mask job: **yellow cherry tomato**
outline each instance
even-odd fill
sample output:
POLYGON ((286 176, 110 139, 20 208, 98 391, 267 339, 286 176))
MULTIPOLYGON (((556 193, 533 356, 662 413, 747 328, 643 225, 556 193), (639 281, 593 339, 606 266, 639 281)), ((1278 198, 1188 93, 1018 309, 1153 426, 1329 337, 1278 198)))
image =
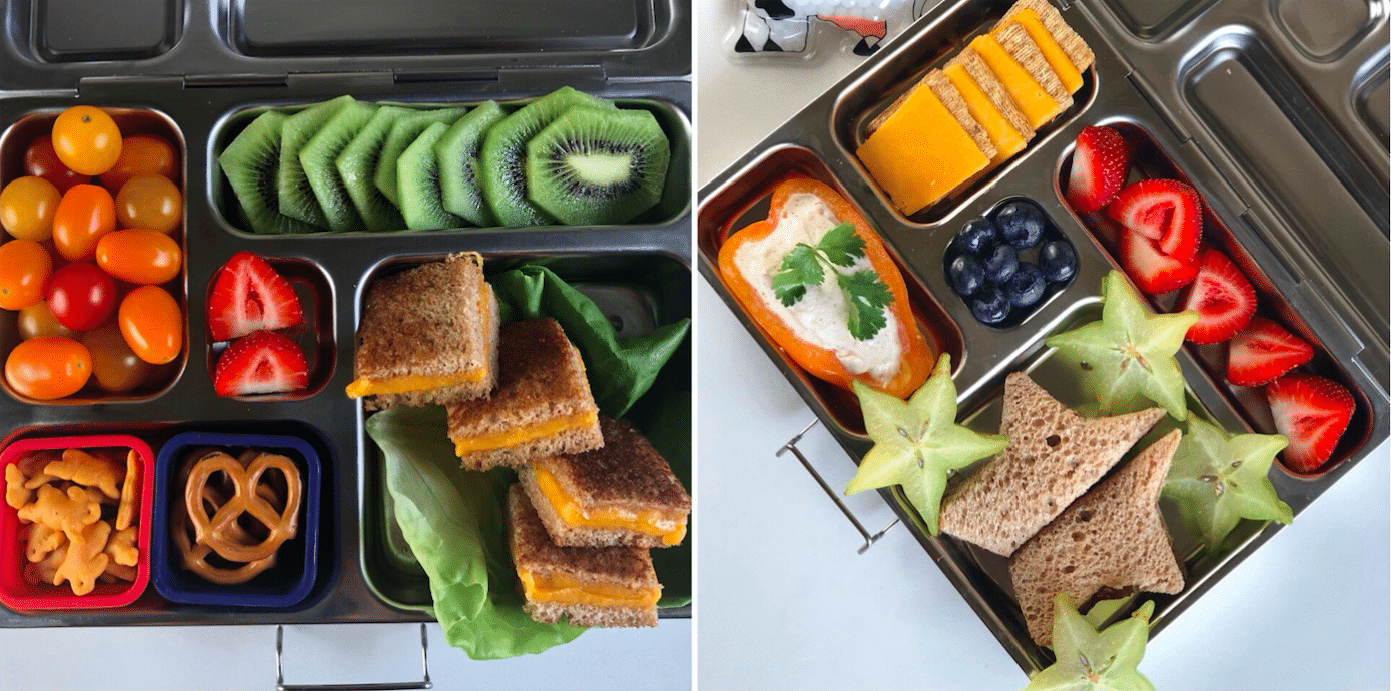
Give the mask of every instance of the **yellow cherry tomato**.
POLYGON ((97 384, 102 390, 113 393, 123 393, 138 387, 148 379, 155 368, 136 355, 126 342, 117 323, 109 322, 101 327, 82 333, 80 341, 89 350, 92 360, 92 374, 97 384))
POLYGON ((29 175, 16 178, 0 191, 0 225, 16 239, 43 241, 51 236, 54 215, 61 196, 54 184, 41 177, 29 175))
POLYGON ((182 219, 182 197, 178 187, 165 176, 157 174, 144 174, 133 177, 121 187, 115 199, 117 219, 122 228, 142 228, 168 233, 177 227, 182 219))
POLYGON ((0 246, 0 308, 11 310, 20 310, 31 306, 43 300, 47 283, 52 273, 52 261, 46 249, 37 242, 30 240, 12 240, 0 246))
POLYGON ((155 285, 144 285, 134 289, 122 300, 118 309, 118 323, 123 337, 134 353, 145 362, 158 365, 173 361, 181 352, 183 324, 182 312, 176 300, 166 291, 155 285))
POLYGON ((61 325, 54 316, 46 301, 41 301, 18 311, 17 328, 22 339, 29 339, 50 336, 60 336, 74 338, 79 333, 61 325))
POLYGON ((5 377, 10 386, 20 395, 41 400, 52 400, 62 398, 77 392, 85 385, 92 373, 92 361, 90 353, 84 345, 72 339, 61 337, 43 337, 22 341, 12 349, 5 362, 5 377))
POLYGON ((162 284, 178 276, 181 266, 181 250, 177 242, 168 236, 155 230, 128 229, 111 232, 101 237, 96 246, 95 254, 97 265, 113 277, 125 281, 138 284, 162 284))
POLYGON ((73 106, 62 112, 54 122, 52 133, 53 146, 60 161, 73 171, 85 175, 99 175, 108 171, 119 159, 122 147, 122 138, 118 127, 110 115, 98 108, 91 106, 73 106))

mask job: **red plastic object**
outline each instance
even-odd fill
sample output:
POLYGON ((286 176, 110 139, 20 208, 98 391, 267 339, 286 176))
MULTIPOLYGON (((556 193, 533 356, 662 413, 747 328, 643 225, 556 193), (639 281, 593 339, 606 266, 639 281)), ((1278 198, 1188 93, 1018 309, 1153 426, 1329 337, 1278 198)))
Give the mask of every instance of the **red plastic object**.
POLYGON ((127 435, 98 435, 20 439, 10 444, 0 454, 0 468, 16 463, 31 452, 75 448, 87 450, 107 448, 134 449, 137 453, 140 472, 137 517, 137 547, 139 551, 135 580, 130 583, 97 584, 93 591, 83 596, 74 596, 67 582, 59 586, 27 584, 21 571, 28 560, 24 554, 25 545, 18 537, 20 525, 16 509, 0 502, 0 603, 17 611, 97 609, 122 607, 135 601, 146 590, 150 577, 150 562, 149 557, 152 517, 155 456, 148 444, 138 438, 127 435))

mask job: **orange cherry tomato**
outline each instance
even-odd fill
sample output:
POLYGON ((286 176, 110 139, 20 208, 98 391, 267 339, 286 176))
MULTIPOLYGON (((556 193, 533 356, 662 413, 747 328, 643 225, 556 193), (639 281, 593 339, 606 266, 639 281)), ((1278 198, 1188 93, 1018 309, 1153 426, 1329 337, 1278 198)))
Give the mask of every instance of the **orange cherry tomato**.
POLYGON ((137 175, 152 173, 162 175, 173 180, 177 166, 177 155, 173 146, 167 139, 155 135, 139 134, 123 138, 121 153, 112 168, 100 176, 103 185, 109 189, 120 190, 129 179, 137 175))
POLYGON ((124 339, 118 324, 114 321, 82 334, 81 343, 89 350, 92 360, 92 374, 101 390, 113 393, 124 393, 137 387, 146 381, 154 370, 154 366, 140 359, 131 349, 124 339))
POLYGON ((22 339, 27 339, 50 336, 60 336, 72 338, 78 333, 61 325, 54 316, 46 301, 41 301, 18 311, 17 328, 22 339))
POLYGON ((46 179, 36 176, 22 176, 13 180, 0 191, 0 225, 16 239, 42 241, 51 236, 54 215, 61 196, 56 187, 46 179))
POLYGON ((104 188, 94 185, 82 184, 73 187, 63 196, 56 210, 53 223, 53 240, 60 255, 71 262, 92 257, 98 240, 105 234, 115 230, 116 220, 114 200, 104 188))
POLYGON ((65 397, 77 392, 85 385, 92 373, 92 357, 86 347, 73 339, 62 337, 42 337, 22 341, 12 349, 5 362, 5 377, 10 386, 20 395, 41 400, 51 400, 65 397))
POLYGON ((37 242, 30 240, 13 240, 0 246, 0 308, 11 310, 20 310, 31 306, 43 300, 47 282, 52 272, 52 262, 46 250, 37 242))
POLYGON ((168 233, 178 226, 182 218, 182 196, 177 186, 164 176, 156 174, 144 174, 133 177, 121 188, 115 199, 115 204, 118 222, 124 228, 144 228, 168 233))
POLYGON ((162 284, 178 276, 181 266, 181 250, 177 242, 165 234, 153 230, 129 229, 115 231, 102 236, 96 246, 95 254, 97 265, 114 278, 137 284, 162 284))
POLYGON ((163 364, 174 360, 181 352, 183 324, 182 312, 176 300, 166 291, 155 285, 144 285, 133 290, 122 300, 118 310, 118 321, 121 332, 126 342, 140 359, 151 364, 163 364))
POLYGON ((99 175, 108 171, 119 159, 122 147, 122 138, 118 127, 110 115, 98 108, 91 106, 73 106, 62 112, 54 122, 52 134, 53 146, 60 161, 73 171, 85 175, 99 175))

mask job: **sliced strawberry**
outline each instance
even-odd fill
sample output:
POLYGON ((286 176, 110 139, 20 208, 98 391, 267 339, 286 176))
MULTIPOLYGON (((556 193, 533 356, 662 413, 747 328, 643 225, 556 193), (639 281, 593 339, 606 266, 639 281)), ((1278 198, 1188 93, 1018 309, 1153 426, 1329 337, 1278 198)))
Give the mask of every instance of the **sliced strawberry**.
POLYGON ((1150 295, 1157 295, 1176 290, 1190 283, 1198 273, 1197 265, 1182 262, 1161 252, 1156 242, 1134 231, 1122 230, 1120 250, 1120 261, 1125 271, 1143 292, 1150 295))
POLYGON ((307 362, 298 345, 283 334, 271 331, 258 331, 234 341, 228 346, 216 364, 213 380, 214 389, 218 396, 235 396, 295 391, 306 387, 308 382, 307 362))
POLYGON ((1217 250, 1208 247, 1200 256, 1197 275, 1179 301, 1178 311, 1192 310, 1198 313, 1200 319, 1188 331, 1186 337, 1191 342, 1203 344, 1219 343, 1227 340, 1247 326, 1255 312, 1256 300, 1254 291, 1248 280, 1228 257, 1217 250))
POLYGON ((1280 377, 1265 388, 1277 430, 1290 441, 1283 452, 1284 462, 1293 469, 1302 472, 1314 472, 1330 459, 1356 408, 1354 400, 1346 388, 1328 379, 1315 375, 1295 373, 1280 377))
POLYGON ((1131 150, 1130 146, 1116 130, 1105 126, 1087 126, 1079 134, 1076 142, 1066 199, 1078 213, 1091 213, 1106 207, 1114 198, 1124 184, 1127 175, 1131 150))
POLYGON ((218 271, 207 299, 208 322, 213 341, 222 341, 247 335, 255 331, 282 329, 300 324, 303 317, 299 302, 290 284, 263 259, 249 252, 239 250, 218 271))
POLYGON ((1239 386, 1257 386, 1265 384, 1310 360, 1314 353, 1312 346, 1289 332, 1277 323, 1259 316, 1254 316, 1247 327, 1233 337, 1229 349, 1226 379, 1229 383, 1239 386))
POLYGON ((1177 180, 1165 179, 1149 179, 1134 183, 1122 189, 1107 209, 1107 215, 1129 229, 1159 242, 1160 250, 1184 263, 1192 263, 1196 256, 1201 236, 1201 199, 1193 188, 1177 180))

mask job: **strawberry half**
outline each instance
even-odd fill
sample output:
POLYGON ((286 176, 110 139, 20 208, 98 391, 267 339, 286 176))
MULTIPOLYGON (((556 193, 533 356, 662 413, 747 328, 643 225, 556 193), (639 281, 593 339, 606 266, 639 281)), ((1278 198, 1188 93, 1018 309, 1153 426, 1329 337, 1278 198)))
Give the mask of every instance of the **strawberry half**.
POLYGON ((1122 230, 1120 250, 1120 261, 1123 268, 1143 293, 1157 295, 1176 290, 1190 283, 1198 273, 1198 267, 1194 264, 1182 262, 1161 252, 1156 242, 1134 231, 1122 230))
POLYGON ((220 396, 236 396, 288 392, 305 388, 308 383, 307 363, 298 345, 283 334, 271 331, 258 331, 232 342, 223 353, 216 365, 213 377, 214 391, 220 396))
POLYGON ((1259 316, 1254 316, 1248 326, 1232 338, 1228 358, 1226 378, 1229 383, 1239 386, 1259 386, 1269 382, 1310 360, 1314 353, 1312 346, 1274 322, 1259 316))
POLYGON ((249 252, 239 250, 218 271, 207 299, 208 322, 213 341, 222 341, 240 337, 259 330, 271 330, 287 328, 300 324, 303 318, 300 304, 290 284, 263 259, 249 252))
POLYGON ((1106 211, 1107 215, 1129 229, 1159 242, 1160 250, 1184 263, 1192 263, 1196 256, 1201 236, 1201 199, 1193 188, 1179 181, 1170 179, 1149 179, 1134 183, 1122 189, 1106 211))
POLYGON ((1332 455, 1340 438, 1348 426, 1355 407, 1354 399, 1346 388, 1326 378, 1308 374, 1288 374, 1267 385, 1266 391, 1277 430, 1289 439, 1289 444, 1283 452, 1285 463, 1293 469, 1302 472, 1312 472, 1324 465, 1332 455))
POLYGON ((1256 309, 1256 298, 1253 288, 1232 260, 1218 250, 1207 248, 1200 256, 1197 275, 1181 297, 1177 311, 1193 310, 1199 314, 1199 320, 1187 331, 1186 340, 1201 344, 1219 343, 1231 338, 1249 323, 1256 309))
POLYGON ((1122 136, 1114 129, 1104 126, 1086 126, 1077 137, 1066 198, 1070 205, 1079 213, 1091 213, 1106 207, 1116 196, 1124 184, 1128 171, 1131 148, 1122 136))

